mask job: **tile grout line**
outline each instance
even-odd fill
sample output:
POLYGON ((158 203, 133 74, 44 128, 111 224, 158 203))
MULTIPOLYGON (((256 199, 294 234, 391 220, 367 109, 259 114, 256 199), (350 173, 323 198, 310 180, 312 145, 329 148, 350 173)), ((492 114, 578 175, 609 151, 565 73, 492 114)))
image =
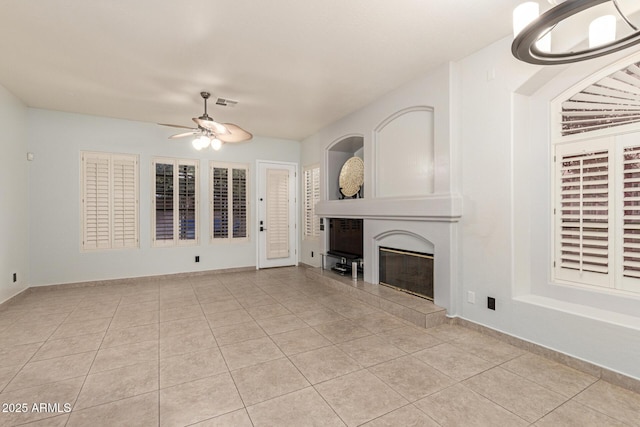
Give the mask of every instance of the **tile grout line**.
MULTIPOLYGON (((0 389, 0 393, 4 393, 6 389, 23 369, 25 368, 28 363, 30 363, 33 358, 44 345, 55 333, 77 307, 82 300, 79 300, 71 311, 67 315, 63 321, 53 330, 45 340, 41 342, 39 347, 20 368, 11 378, 4 387, 0 389)), ((46 417, 42 419, 50 418, 51 417, 46 417)), ((51 384, 50 382, 46 384, 51 384)))
MULTIPOLYGON (((92 361, 80 387, 72 405, 72 408, 67 419, 65 423, 65 427, 66 427, 69 422, 70 421, 76 405, 84 387, 94 362, 105 338, 111 324, 112 318, 104 332, 104 334, 92 361)), ((122 297, 121 295, 119 301, 115 311, 114 316, 117 309, 121 302, 122 297)))
MULTIPOLYGON (((224 355, 221 350, 220 346, 216 337, 214 333, 208 318, 207 318, 199 298, 196 292, 196 298, 201 310, 205 316, 209 330, 216 344, 218 350, 227 370, 227 373, 231 379, 233 383, 239 398, 242 403, 243 408, 247 414, 249 418, 252 425, 254 425, 253 420, 252 421, 249 413, 248 413, 246 405, 240 393, 235 380, 228 365, 227 361, 224 355)), ((209 418, 212 419, 226 414, 220 414, 215 417, 209 418)), ((225 286, 223 282, 222 285, 226 290, 226 284, 225 286)), ((190 284, 193 290, 193 285, 191 282, 190 284)), ((236 410, 228 412, 229 413, 233 412, 236 410)))

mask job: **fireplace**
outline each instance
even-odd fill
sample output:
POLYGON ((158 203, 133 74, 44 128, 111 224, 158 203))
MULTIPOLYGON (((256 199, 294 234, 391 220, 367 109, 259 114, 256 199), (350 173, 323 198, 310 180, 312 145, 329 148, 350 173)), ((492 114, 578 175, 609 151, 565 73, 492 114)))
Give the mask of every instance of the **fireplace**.
POLYGON ((428 299, 433 300, 434 296, 434 258, 432 254, 403 250, 380 246, 379 249, 379 283, 388 286, 396 288, 428 299))

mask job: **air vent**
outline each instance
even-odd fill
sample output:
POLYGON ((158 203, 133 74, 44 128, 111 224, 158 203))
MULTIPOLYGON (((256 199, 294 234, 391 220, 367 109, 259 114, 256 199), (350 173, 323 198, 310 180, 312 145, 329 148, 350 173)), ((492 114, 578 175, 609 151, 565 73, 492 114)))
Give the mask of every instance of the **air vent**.
POLYGON ((640 62, 628 66, 600 80, 574 95, 562 103, 562 136, 609 128, 634 123, 640 121, 640 62))
POLYGON ((233 100, 222 98, 217 98, 216 103, 216 105, 228 107, 234 107, 236 106, 238 102, 233 100))

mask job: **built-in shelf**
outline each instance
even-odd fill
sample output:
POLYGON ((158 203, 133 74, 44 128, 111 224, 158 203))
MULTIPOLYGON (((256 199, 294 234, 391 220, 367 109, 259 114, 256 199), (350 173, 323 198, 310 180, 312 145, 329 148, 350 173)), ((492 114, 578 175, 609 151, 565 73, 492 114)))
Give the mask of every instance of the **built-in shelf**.
POLYGON ((334 217, 349 218, 415 220, 455 222, 460 220, 462 213, 462 197, 458 195, 435 195, 426 197, 412 198, 380 198, 336 200, 320 201, 316 206, 316 213, 322 217, 334 217))
MULTIPOLYGON (((332 200, 338 200, 342 198, 339 187, 339 177, 342 167, 347 160, 352 157, 360 157, 364 162, 364 138, 359 135, 350 135, 338 141, 327 149, 327 199, 332 200)), ((364 187, 360 192, 360 197, 364 197, 364 187)))

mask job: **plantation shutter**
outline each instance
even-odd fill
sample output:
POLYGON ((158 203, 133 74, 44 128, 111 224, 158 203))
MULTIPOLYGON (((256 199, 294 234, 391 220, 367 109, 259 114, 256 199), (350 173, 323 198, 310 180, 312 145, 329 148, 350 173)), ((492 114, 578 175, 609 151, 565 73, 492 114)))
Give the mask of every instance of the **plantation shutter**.
POLYGON ((320 201, 320 169, 321 168, 317 167, 313 169, 313 236, 320 236, 320 217, 315 214, 315 208, 316 204, 320 201))
POLYGON ((83 242, 82 246, 84 250, 91 249, 106 249, 110 248, 111 239, 110 234, 110 207, 109 184, 110 178, 109 171, 110 157, 108 154, 96 153, 82 153, 83 173, 83 242))
POLYGON ((195 164, 178 164, 178 186, 179 190, 178 197, 178 236, 179 240, 196 240, 196 193, 197 189, 196 184, 196 168, 195 164))
POLYGON ((154 241, 172 241, 174 236, 174 178, 173 163, 155 162, 155 180, 154 203, 155 237, 154 241))
POLYGON ((155 172, 155 179, 153 185, 153 217, 154 237, 153 242, 155 246, 185 245, 197 243, 198 237, 198 166, 198 161, 192 160, 182 160, 167 158, 156 158, 153 162, 153 168, 155 172))
POLYGON ((103 153, 83 152, 81 156, 82 168, 82 250, 94 250, 116 248, 133 248, 138 247, 138 168, 136 155, 126 155, 103 153))
POLYGON ((138 202, 137 197, 138 193, 137 170, 137 159, 132 156, 113 156, 112 161, 113 193, 113 248, 124 248, 137 247, 138 243, 138 235, 137 231, 138 217, 138 202))
POLYGON ((212 240, 233 239, 246 239, 248 235, 248 166, 244 164, 211 162, 210 166, 211 188, 211 207, 213 220, 210 236, 212 240))
POLYGON ((213 238, 228 238, 229 234, 229 202, 228 169, 221 167, 213 167, 212 171, 213 179, 213 190, 212 194, 213 214, 213 238))
POLYGON ((640 63, 634 63, 603 78, 570 97, 562 103, 562 119, 561 123, 563 136, 593 131, 631 124, 640 121, 640 63))
MULTIPOLYGON (((640 146, 634 146, 624 148, 623 161, 623 242, 623 259, 622 264, 624 277, 637 279, 640 278, 640 146)), ((636 282, 634 286, 638 286, 636 282)))
POLYGON ((320 173, 319 167, 315 167, 304 170, 304 186, 305 190, 304 199, 304 235, 307 237, 315 237, 319 235, 320 223, 320 219, 315 213, 315 206, 320 198, 320 181, 319 177, 320 173))
POLYGON ((267 169, 266 174, 266 202, 267 219, 266 226, 266 259, 285 258, 289 257, 289 205, 288 201, 289 189, 289 174, 288 170, 276 169, 267 169))
POLYGON ((247 237, 247 170, 234 168, 232 172, 233 185, 232 198, 233 238, 242 238, 247 237))
POLYGON ((611 159, 610 149, 603 142, 593 151, 585 151, 585 143, 577 147, 572 145, 558 147, 557 170, 556 243, 556 278, 603 286, 610 286, 611 255, 611 246, 612 232, 610 223, 612 202, 610 193, 611 171, 610 163, 611 159))

